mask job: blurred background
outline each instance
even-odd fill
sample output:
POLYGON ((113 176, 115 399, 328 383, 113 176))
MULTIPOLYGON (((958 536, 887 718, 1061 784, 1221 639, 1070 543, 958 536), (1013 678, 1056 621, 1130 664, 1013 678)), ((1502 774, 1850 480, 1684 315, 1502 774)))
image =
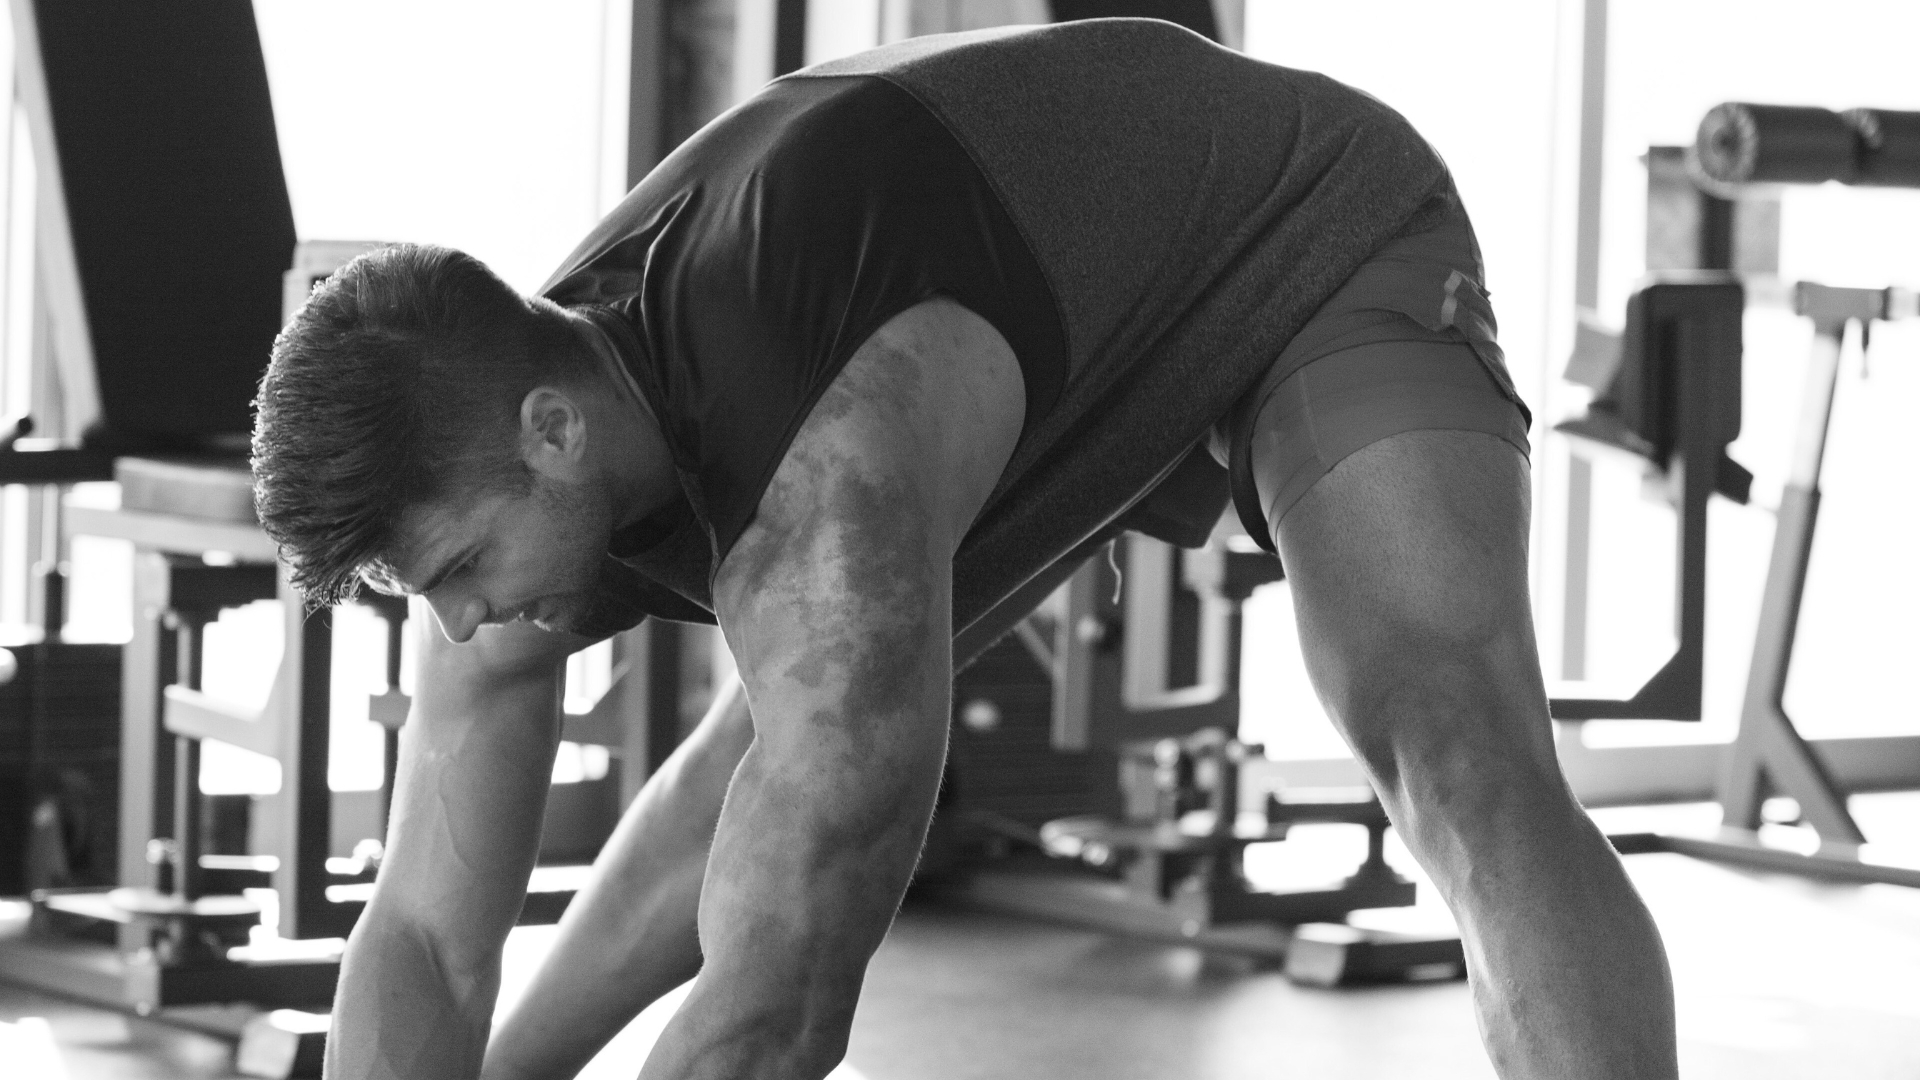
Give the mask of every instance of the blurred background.
MULTIPOLYGON (((1594 406, 1597 390, 1572 377, 1618 331, 1649 272, 1703 266, 1670 215, 1678 163, 1709 110, 1727 101, 1920 111, 1911 44, 1920 38, 1920 5, 1882 0, 1344 0, 337 0, 252 2, 294 229, 300 241, 424 241, 464 248, 528 293, 673 146, 781 73, 920 34, 1062 20, 1098 11, 1166 16, 1270 63, 1323 72, 1401 111, 1446 159, 1475 221, 1510 370, 1534 414, 1532 585, 1542 665, 1555 698, 1627 698, 1676 652, 1677 518, 1661 466, 1556 431, 1594 406)), ((1558 747, 1575 792, 1613 830, 1718 823, 1794 441, 1814 327, 1782 302, 1795 281, 1871 289, 1920 287, 1920 193, 1831 184, 1754 185, 1731 195, 1742 228, 1733 265, 1746 285, 1740 434, 1728 453, 1754 475, 1750 501, 1709 503, 1701 720, 1561 720, 1558 747)), ((1920 393, 1920 318, 1845 334, 1815 540, 1784 703, 1800 733, 1836 766, 1841 792, 1878 846, 1919 850, 1920 704, 1908 677, 1920 652, 1920 576, 1913 572, 1920 393)), ((1910 1062, 1915 890, 1803 891, 1729 873, 1711 879, 1650 854, 1628 863, 1669 935, 1682 985, 1682 1034, 1703 1074, 1749 1077, 1779 1049, 1778 1076, 1859 1041, 1862 1063, 1910 1062)), ((395 727, 413 680, 411 644, 370 607, 344 605, 332 614, 323 831, 295 838, 248 835, 246 810, 280 823, 299 792, 274 756, 202 738, 193 781, 213 816, 241 808, 211 856, 258 888, 276 858, 326 860, 302 887, 346 908, 365 899, 378 862, 395 727)), ((572 659, 541 860, 567 896, 635 789, 694 720, 733 665, 716 631, 695 627, 600 645, 572 659)), ((47 667, 34 642, 121 645, 157 614, 138 610, 134 542, 62 527, 63 515, 122 510, 120 484, 30 481, 0 487, 0 643, 47 667)), ((0 417, 35 416, 38 435, 73 441, 59 363, 61 284, 46 260, 56 200, 35 149, 35 72, 19 65, 21 13, 50 0, 15 0, 0 43, 8 99, 0 171, 0 417)), ((1454 1026, 1403 1024, 1397 998, 1294 999, 1277 1011, 1256 977, 1221 992, 1201 960, 1084 948, 1071 978, 1111 979, 1154 1001, 1168 985, 1224 1006, 1169 1075, 1253 1075, 1187 1065, 1271 1037, 1283 1011, 1292 1037, 1346 1039, 1384 1077, 1428 1066, 1428 1039, 1481 1075, 1464 992, 1444 999, 1454 1026)), ((1049 739, 1048 645, 1015 694, 984 661, 957 695, 954 760, 976 771, 989 859, 1038 853, 1038 826, 1113 777, 1114 746, 1080 774, 1049 739)), ((1246 603, 1238 737, 1260 747, 1243 793, 1364 786, 1363 776, 1308 685, 1286 585, 1266 584, 1246 603)), ((174 772, 166 744, 122 769, 117 680, 72 759, 97 774, 90 794, 0 791, 10 882, 121 885, 103 841, 88 867, 13 859, 41 805, 107 836, 116 777, 174 772)), ((279 599, 227 607, 205 630, 200 691, 234 714, 300 725, 299 710, 270 705, 293 620, 279 599)), ((980 939, 913 924, 883 951, 874 979, 933 1012, 980 939)), ((1349 821, 1248 850, 1247 876, 1264 880, 1349 868, 1366 841, 1349 821)), ((1770 841, 1811 852, 1823 842, 1792 797, 1774 797, 1764 815, 1770 841)), ((647 1013, 593 1076, 627 1074, 677 997, 647 1013)), ((858 1061, 915 1060, 911 1037, 877 1022, 855 1047, 858 1061)), ((550 937, 531 924, 509 941, 509 1000, 550 937)), ((158 886, 166 820, 117 854, 158 886)), ((5 729, 49 731, 74 719, 55 710, 5 729)), ((86 672, 120 672, 118 650, 103 649, 86 672)), ((161 257, 142 270, 157 282, 181 271, 161 257)), ((0 697, 26 717, 24 678, 0 697)), ((352 918, 288 936, 322 941, 352 918)), ((565 897, 522 919, 550 924, 565 897)), ((1388 845, 1395 868, 1418 877, 1401 847, 1388 845)), ((207 551, 205 566, 232 568, 232 552, 207 551)), ((1131 1067, 1127 1037, 1107 1049, 1131 1067)))
MULTIPOLYGON (((1672 513, 1645 495, 1635 466, 1605 459, 1594 466, 1583 627, 1568 644, 1567 442, 1548 427, 1583 406, 1587 391, 1560 378, 1573 342, 1580 159, 1583 6, 1570 0, 1469 0, 1447 5, 1395 0, 1336 4, 1254 0, 1219 6, 1224 34, 1258 59, 1331 74, 1404 112, 1449 162, 1478 229, 1510 366, 1534 413, 1536 617, 1548 676, 1636 686, 1671 652, 1672 513)), ((427 241, 463 247, 530 292, 626 189, 632 4, 619 0, 551 0, 535 9, 505 0, 346 0, 326 5, 260 0, 255 5, 299 236, 427 241)), ((1920 8, 1871 0, 1832 0, 1816 20, 1790 0, 1673 3, 1615 0, 1606 6, 1601 152, 1584 165, 1599 181, 1596 317, 1615 324, 1646 263, 1646 147, 1688 144, 1703 112, 1724 99, 1920 108, 1905 49, 1920 27, 1920 8)), ((1910 486, 1920 327, 1895 322, 1875 331, 1872 366, 1852 355, 1836 406, 1826 520, 1816 550, 1789 702, 1807 734, 1828 737, 1920 732, 1920 707, 1902 690, 1920 635, 1908 613, 1920 608, 1920 578, 1898 569, 1920 519, 1914 500, 1887 497, 1910 486)), ((1749 313, 1745 430, 1733 453, 1758 476, 1753 505, 1714 504, 1706 723, 1589 722, 1583 737, 1593 745, 1724 741, 1732 735, 1771 532, 1768 505, 1782 480, 1810 328, 1781 310, 1749 313)), ((1920 210, 1909 193, 1826 187, 1786 188, 1781 197, 1778 276, 1840 284, 1920 283, 1920 210)), ((772 0, 678 4, 667 62, 690 80, 659 138, 682 135, 772 75, 750 39, 771 34, 772 0)), ((1245 734, 1279 756, 1321 758, 1345 754, 1304 679, 1284 586, 1259 594, 1249 609, 1245 734)), ((36 386, 32 289, 33 152, 17 108, 8 114, 2 412, 22 412, 36 386)), ((129 633, 126 542, 80 536, 71 542, 70 639, 123 641, 129 633)), ((897 36, 902 15, 890 0, 813 0, 806 11, 805 62, 825 61, 897 36)), ((45 557, 26 487, 0 495, 0 633, 32 624, 30 566, 45 557)), ((364 694, 337 693, 332 775, 338 788, 378 786, 380 741, 363 716, 364 694)), ((953 1, 938 11, 955 27, 1046 19, 1044 3, 953 1)), ((209 692, 264 701, 272 664, 219 660, 207 675, 209 692)), ((343 648, 376 680, 384 646, 373 619, 348 612, 337 631, 343 648)), ((277 614, 229 612, 211 633, 271 654, 277 614)), ((209 754, 208 790, 256 789, 272 781, 232 753, 209 754)), ((589 701, 594 660, 575 665, 589 701)))

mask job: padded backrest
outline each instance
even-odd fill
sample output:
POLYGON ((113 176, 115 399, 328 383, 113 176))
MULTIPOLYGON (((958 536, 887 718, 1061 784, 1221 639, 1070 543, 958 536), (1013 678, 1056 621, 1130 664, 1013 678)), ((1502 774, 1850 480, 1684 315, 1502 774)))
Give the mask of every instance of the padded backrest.
POLYGON ((1221 40, 1217 16, 1211 0, 1049 0, 1054 22, 1064 22, 1095 18, 1133 17, 1159 19, 1177 24, 1216 41, 1221 40))
MULTIPOLYGON (((64 221, 42 221, 41 237, 67 243, 78 304, 54 305, 54 318, 83 318, 85 337, 55 333, 64 392, 95 415, 68 415, 92 443, 110 448, 194 448, 243 438, 250 427, 249 405, 280 323, 281 276, 289 265, 296 239, 262 53, 250 0, 13 0, 22 93, 42 156, 51 147, 53 163, 41 162, 41 180, 58 182, 58 198, 41 200, 43 211, 64 209, 64 221)), ((42 264, 58 275, 63 257, 42 264)))

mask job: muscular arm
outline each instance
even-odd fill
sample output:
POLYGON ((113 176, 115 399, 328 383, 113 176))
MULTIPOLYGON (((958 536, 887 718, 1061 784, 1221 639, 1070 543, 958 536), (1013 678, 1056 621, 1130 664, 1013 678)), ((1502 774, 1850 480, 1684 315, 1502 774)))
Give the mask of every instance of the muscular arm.
POLYGON ((421 648, 418 688, 402 739, 388 852, 372 899, 348 943, 327 1051, 326 1076, 354 1080, 462 1078, 478 1074, 498 985, 500 947, 517 918, 536 853, 558 731, 563 657, 586 642, 523 624, 484 629, 466 644, 451 644, 418 600, 413 614, 421 648))
POLYGON ((950 302, 934 301, 907 312, 864 345, 807 420, 762 500, 756 521, 730 553, 716 581, 715 600, 752 704, 754 739, 733 779, 712 848, 698 916, 704 967, 687 1002, 668 1027, 642 1075, 651 1078, 821 1077, 841 1058, 867 961, 885 933, 919 852, 938 784, 949 716, 951 554, 1011 453, 1025 405, 1011 350, 984 322, 950 302))

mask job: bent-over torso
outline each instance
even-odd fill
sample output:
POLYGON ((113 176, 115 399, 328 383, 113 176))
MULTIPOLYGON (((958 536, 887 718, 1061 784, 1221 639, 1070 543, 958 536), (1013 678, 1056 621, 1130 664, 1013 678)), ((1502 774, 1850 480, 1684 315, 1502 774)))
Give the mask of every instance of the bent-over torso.
POLYGON ((934 295, 951 296, 992 323, 1013 348, 1026 384, 1027 419, 1013 457, 954 558, 956 632, 1132 506, 1181 461, 1240 394, 1256 383, 1315 309, 1383 242, 1420 228, 1452 194, 1444 166, 1406 122, 1372 98, 1320 76, 1255 62, 1164 22, 1107 19, 1035 30, 991 31, 917 39, 795 73, 709 125, 652 172, 565 262, 542 293, 589 316, 609 334, 664 428, 686 499, 616 539, 613 554, 632 571, 632 614, 711 621, 711 576, 739 537, 810 406, 868 336, 891 317, 934 295))

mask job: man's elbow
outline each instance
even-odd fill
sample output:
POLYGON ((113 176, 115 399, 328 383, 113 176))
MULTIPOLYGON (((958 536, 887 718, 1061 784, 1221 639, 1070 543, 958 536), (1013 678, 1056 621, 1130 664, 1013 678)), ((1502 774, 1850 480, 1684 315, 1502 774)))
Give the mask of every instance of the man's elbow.
POLYGON ((376 896, 356 923, 347 944, 346 964, 350 967, 399 965, 416 971, 430 972, 433 983, 445 988, 451 1000, 459 1004, 480 1003, 489 1007, 497 990, 500 968, 500 942, 482 939, 488 936, 474 933, 471 926, 461 926, 449 908, 412 904, 390 892, 386 898, 376 896))

